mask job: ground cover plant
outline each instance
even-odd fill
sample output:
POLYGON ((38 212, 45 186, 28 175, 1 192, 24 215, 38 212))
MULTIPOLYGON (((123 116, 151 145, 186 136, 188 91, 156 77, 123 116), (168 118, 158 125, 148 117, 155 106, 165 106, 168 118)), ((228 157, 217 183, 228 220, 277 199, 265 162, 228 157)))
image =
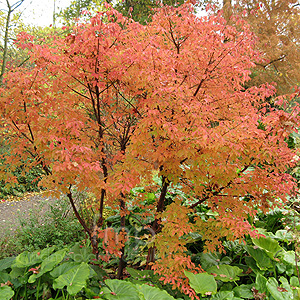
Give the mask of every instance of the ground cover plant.
MULTIPOLYGON (((126 257, 130 256, 133 238, 142 242, 133 251, 146 251, 145 260, 133 263, 145 263, 145 269, 159 275, 162 282, 193 298, 217 293, 217 283, 210 273, 219 274, 193 261, 188 252, 189 245, 194 239, 201 238, 203 250, 223 252, 223 238, 230 242, 249 236, 248 254, 254 256, 250 249, 257 247, 267 254, 271 262, 258 271, 264 277, 276 260, 281 258, 284 265, 285 250, 275 246, 284 254, 280 258, 262 245, 253 242, 260 238, 251 221, 259 211, 264 212, 287 201, 296 194, 296 181, 285 171, 296 164, 295 150, 289 148, 286 139, 299 125, 299 111, 296 103, 287 110, 283 109, 297 94, 276 98, 274 87, 267 84, 259 87, 244 88, 258 55, 254 50, 255 38, 244 21, 235 18, 235 26, 228 25, 220 13, 201 18, 195 17, 191 4, 185 4, 177 8, 165 7, 158 9, 149 23, 142 25, 124 17, 109 6, 86 23, 78 24, 64 37, 53 36, 51 45, 41 44, 28 34, 20 34, 17 44, 31 53, 31 69, 18 68, 8 73, 1 94, 0 110, 4 122, 9 129, 12 156, 5 158, 9 162, 14 156, 16 166, 31 158, 30 167, 40 166, 44 173, 40 184, 55 195, 62 193, 67 196, 76 216, 88 237, 96 260, 104 264, 118 263, 115 277, 122 279, 125 275, 126 257), (75 193, 87 193, 85 208, 80 211, 75 204, 75 193), (199 278, 210 280, 212 288, 208 291, 198 286, 199 278), (139 224, 141 236, 132 236, 127 223, 134 227, 139 224), (210 214, 202 212, 207 206, 210 214)), ((108 300, 117 295, 119 291, 113 289, 114 283, 145 295, 147 287, 135 287, 131 284, 107 281, 108 290, 102 290, 108 300)), ((19 254, 34 259, 21 270, 27 281, 29 274, 27 268, 42 264, 38 254, 19 254)), ((226 277, 229 282, 238 280, 243 268, 224 266, 221 270, 232 275, 226 277)), ((85 287, 87 279, 93 276, 86 261, 75 267, 82 268, 85 275, 78 287, 85 287)), ((66 280, 54 283, 52 288, 62 290, 66 284, 69 295, 77 294, 70 287, 73 283, 66 280)), ((258 293, 276 295, 269 289, 258 289, 258 293)), ((2 169, 0 175, 7 180, 10 170, 2 169)), ((51 270, 43 266, 43 273, 37 270, 40 277, 51 270)), ((274 276, 271 286, 278 286, 278 277, 274 276)), ((223 272, 217 279, 222 281, 223 272)), ((281 281, 285 290, 287 284, 281 281)))
MULTIPOLYGON (((41 250, 32 251, 25 251, 14 257, 10 257, 0 260, 0 300, 19 299, 118 299, 124 300, 135 299, 191 299, 176 289, 172 289, 171 285, 163 285, 160 280, 160 276, 154 274, 153 270, 144 270, 140 268, 126 267, 126 277, 123 281, 115 279, 110 279, 112 266, 109 262, 104 263, 96 259, 88 242, 80 243, 70 246, 66 245, 62 249, 55 246, 41 250)), ((226 253, 210 252, 204 253, 200 251, 192 254, 194 263, 202 267, 205 272, 195 273, 185 271, 185 275, 189 278, 189 283, 199 297, 205 299, 231 299, 235 300, 250 299, 299 299, 300 291, 299 271, 296 258, 298 250, 294 248, 296 240, 292 230, 281 229, 270 232, 263 228, 257 228, 263 236, 256 238, 246 237, 245 242, 224 240, 223 243, 226 253)), ((299 226, 299 215, 292 221, 299 226)), ((267 218, 274 218, 273 213, 267 218)), ((106 252, 103 247, 100 252, 106 252)), ((290 215, 285 221, 289 222, 290 215)), ((194 241, 194 245, 200 241, 194 241)))

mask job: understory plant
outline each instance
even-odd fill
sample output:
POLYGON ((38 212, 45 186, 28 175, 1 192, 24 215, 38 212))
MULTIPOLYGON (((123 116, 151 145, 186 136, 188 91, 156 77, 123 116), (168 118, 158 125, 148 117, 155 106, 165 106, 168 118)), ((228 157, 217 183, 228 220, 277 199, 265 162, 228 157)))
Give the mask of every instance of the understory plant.
POLYGON ((13 256, 17 255, 25 250, 30 251, 42 249, 54 245, 60 248, 67 244, 70 245, 85 239, 85 236, 77 219, 70 210, 69 205, 66 199, 49 199, 46 201, 41 201, 37 207, 29 210, 27 217, 24 217, 20 211, 15 217, 14 226, 11 230, 9 222, 5 225, 7 228, 3 230, 3 234, 0 238, 0 248, 1 250, 0 257, 13 256))
MULTIPOLYGON (((245 88, 255 61, 261 57, 255 50, 255 37, 246 23, 236 17, 234 26, 228 25, 220 13, 201 18, 197 17, 191 4, 187 3, 179 7, 162 7, 156 11, 149 23, 142 25, 126 18, 106 4, 104 10, 86 22, 77 24, 66 36, 51 36, 51 44, 47 45, 25 33, 20 34, 16 43, 19 47, 27 49, 30 55, 31 69, 17 68, 7 73, 4 84, 0 91, 0 111, 3 122, 9 129, 9 140, 16 167, 31 158, 31 167, 40 166, 45 174, 40 183, 55 195, 62 193, 66 195, 77 218, 90 241, 95 257, 106 263, 118 259, 116 278, 123 279, 125 275, 127 245, 132 239, 126 229, 126 222, 131 218, 139 221, 148 232, 145 244, 147 270, 152 269, 167 284, 193 298, 204 292, 190 283, 192 276, 213 276, 204 272, 203 266, 194 263, 187 250, 192 235, 201 236, 203 250, 214 251, 223 249, 222 240, 234 241, 248 235, 253 239, 260 238, 251 221, 258 211, 265 212, 287 201, 296 191, 297 186, 294 178, 285 171, 296 164, 295 150, 289 148, 285 139, 300 126, 298 105, 288 106, 298 93, 277 98, 275 88, 267 84, 257 87, 245 88), (75 205, 75 192, 89 192, 92 199, 83 211, 75 205), (119 218, 119 227, 110 228, 104 215, 109 209, 119 218), (209 207, 210 215, 201 214, 201 206, 209 207), (171 200, 169 196, 178 185, 182 193, 175 193, 171 200), (144 190, 138 191, 132 197, 132 189, 143 186, 144 190), (159 176, 159 181, 152 181, 153 171, 159 176), (88 209, 93 210, 92 219, 89 214, 88 209), (182 195, 190 195, 188 200, 182 195), (130 207, 139 207, 136 211, 130 207)), ((2 168, 0 175, 8 179, 10 171, 2 168)), ((278 257, 270 253, 271 264, 278 257)), ((234 278, 239 279, 239 270, 234 278)))
MULTIPOLYGON (((16 257, 10 257, 0 260, 0 300, 21 299, 96 299, 136 300, 165 299, 169 300, 176 299, 192 299, 170 285, 162 284, 160 277, 151 270, 126 266, 126 277, 123 281, 109 278, 113 277, 112 266, 107 263, 97 260, 89 244, 78 243, 72 246, 66 246, 59 250, 56 246, 33 252, 24 251, 16 257)), ((245 241, 223 241, 225 253, 211 252, 199 252, 193 255, 193 260, 196 265, 200 264, 204 272, 196 273, 185 271, 188 281, 189 288, 193 290, 197 297, 207 299, 241 300, 245 299, 276 300, 299 299, 300 295, 300 282, 299 271, 294 248, 295 242, 292 232, 288 230, 278 230, 274 233, 258 228, 261 237, 255 238, 247 237, 245 241)), ((101 253, 106 250, 102 248, 101 253)))

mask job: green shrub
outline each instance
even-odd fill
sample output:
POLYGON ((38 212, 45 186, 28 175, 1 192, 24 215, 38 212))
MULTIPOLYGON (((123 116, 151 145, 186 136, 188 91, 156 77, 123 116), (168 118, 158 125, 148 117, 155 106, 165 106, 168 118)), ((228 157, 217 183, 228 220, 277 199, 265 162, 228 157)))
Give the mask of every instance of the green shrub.
MULTIPOLYGON (((24 170, 25 162, 24 164, 16 168, 7 164, 6 168, 12 170, 12 175, 16 177, 17 181, 16 185, 8 185, 4 180, 0 180, 0 198, 6 198, 9 196, 18 196, 22 195, 27 192, 35 192, 40 191, 41 188, 38 185, 39 182, 43 174, 43 170, 39 167, 34 167, 27 171, 24 170)), ((1 165, 5 162, 0 161, 1 165)))
POLYGON ((5 234, 0 240, 0 251, 1 249, 0 257, 4 257, 18 254, 22 251, 26 250, 31 251, 44 248, 55 245, 60 248, 67 244, 71 244, 84 239, 84 234, 81 226, 72 213, 66 214, 68 207, 68 202, 64 199, 59 199, 47 204, 48 208, 44 207, 46 204, 42 203, 40 207, 31 210, 30 217, 26 219, 19 213, 19 220, 20 225, 13 236, 9 233, 5 234))

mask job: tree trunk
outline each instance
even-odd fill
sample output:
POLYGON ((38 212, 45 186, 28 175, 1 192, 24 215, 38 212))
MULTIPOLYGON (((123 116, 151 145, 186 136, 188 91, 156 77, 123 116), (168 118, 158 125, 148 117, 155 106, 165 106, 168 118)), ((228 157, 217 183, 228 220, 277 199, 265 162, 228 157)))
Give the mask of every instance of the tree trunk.
MULTIPOLYGON (((124 269, 126 266, 125 255, 124 257, 125 246, 123 246, 121 250, 121 257, 119 258, 119 262, 117 275, 117 279, 123 279, 123 273, 124 269)), ((124 196, 123 194, 121 195, 122 199, 120 201, 120 212, 124 211, 126 207, 125 206, 125 201, 123 200, 124 196)), ((122 215, 121 218, 121 229, 125 229, 125 222, 126 220, 124 215, 122 215)))
POLYGON ((12 10, 10 5, 8 1, 7 0, 8 11, 6 21, 5 31, 4 42, 4 46, 3 53, 1 70, 0 79, 0 85, 4 84, 3 83, 3 76, 5 72, 6 68, 7 61, 8 45, 9 29, 10 21, 12 10))
MULTIPOLYGON (((158 213, 163 212, 165 207, 164 205, 165 199, 167 192, 170 183, 167 178, 163 176, 162 179, 162 187, 160 197, 157 204, 156 212, 158 213)), ((149 248, 148 251, 146 266, 147 270, 151 269, 151 264, 154 263, 155 259, 155 246, 149 248)), ((154 235, 160 231, 161 230, 161 226, 160 224, 161 220, 160 218, 156 216, 151 228, 154 235)))
POLYGON ((25 0, 20 0, 15 3, 12 5, 11 6, 8 0, 6 0, 6 2, 8 10, 6 20, 5 30, 4 39, 4 43, 3 52, 1 69, 0 78, 0 87, 3 83, 3 77, 6 70, 7 61, 8 51, 8 46, 9 32, 11 17, 11 15, 15 9, 19 7, 24 1, 25 0))

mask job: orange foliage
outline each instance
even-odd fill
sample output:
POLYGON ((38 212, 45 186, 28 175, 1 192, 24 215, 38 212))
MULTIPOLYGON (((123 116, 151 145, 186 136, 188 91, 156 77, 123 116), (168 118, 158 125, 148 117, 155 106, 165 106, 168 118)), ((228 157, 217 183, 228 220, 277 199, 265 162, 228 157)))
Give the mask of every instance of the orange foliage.
POLYGON ((264 1, 258 0, 238 0, 232 8, 233 14, 238 14, 250 24, 252 29, 257 36, 257 47, 261 52, 260 60, 256 62, 256 66, 253 72, 251 84, 257 85, 266 82, 276 82, 277 86, 277 92, 281 95, 292 91, 296 85, 299 85, 300 79, 299 71, 300 65, 299 35, 300 29, 300 7, 297 0, 264 1))
MULTIPOLYGON (((1 90, 0 112, 3 118, 10 127, 12 151, 16 158, 16 164, 21 163, 20 159, 29 156, 44 167, 45 175, 41 184, 51 190, 64 192, 73 202, 72 185, 80 191, 87 189, 97 198, 97 218, 91 228, 77 215, 92 241, 98 229, 108 254, 120 255, 124 238, 118 244, 111 230, 103 230, 103 210, 107 206, 119 209, 124 227, 130 190, 142 182, 148 182, 154 169, 162 179, 162 186, 153 183, 153 188, 161 189, 154 206, 147 208, 157 216, 152 228, 157 233, 153 242, 157 252, 157 260, 151 267, 167 282, 194 297, 195 293, 187 284, 183 271, 200 271, 186 254, 187 235, 191 232, 198 232, 206 242, 209 250, 221 247, 220 238, 226 236, 230 239, 242 238, 246 234, 256 234, 246 219, 255 214, 257 209, 265 210, 295 192, 295 183, 292 177, 285 173, 286 168, 293 165, 294 152, 288 148, 284 139, 299 126, 298 107, 288 112, 269 107, 266 97, 274 97, 275 89, 270 84, 244 89, 255 61, 260 58, 254 49, 255 39, 248 26, 241 20, 236 20, 239 30, 226 24, 221 15, 199 18, 194 15, 192 6, 187 4, 178 8, 166 7, 157 10, 151 23, 144 26, 126 18, 110 8, 94 17, 86 24, 78 25, 66 38, 54 37, 51 46, 29 44, 33 68, 29 71, 17 69, 6 75, 6 87, 1 90), (195 199, 188 203, 176 196, 172 204, 165 205, 165 197, 169 187, 179 183, 183 191, 195 199), (194 212, 204 202, 216 215, 205 221, 194 212)), ((26 47, 28 38, 20 36, 19 45, 26 47)), ((293 99, 293 95, 277 100, 283 103, 293 99)), ((142 206, 143 198, 138 196, 133 202, 142 206)), ((97 252, 97 244, 93 243, 94 251, 97 252)), ((9 173, 2 170, 2 177, 9 173)))

